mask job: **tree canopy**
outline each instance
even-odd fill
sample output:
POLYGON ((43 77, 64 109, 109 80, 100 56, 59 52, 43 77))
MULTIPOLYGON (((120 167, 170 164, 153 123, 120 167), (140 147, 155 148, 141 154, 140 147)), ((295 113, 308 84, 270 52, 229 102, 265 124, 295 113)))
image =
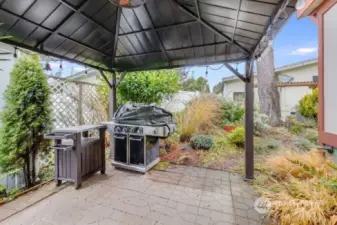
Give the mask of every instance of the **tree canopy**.
POLYGON ((210 92, 209 83, 208 85, 208 80, 202 77, 200 77, 196 79, 194 77, 190 77, 188 78, 182 82, 182 86, 183 90, 188 91, 197 91, 201 92, 208 93, 210 92))
POLYGON ((222 94, 223 92, 224 87, 224 83, 225 82, 221 81, 220 82, 216 84, 213 88, 213 93, 218 94, 222 94))

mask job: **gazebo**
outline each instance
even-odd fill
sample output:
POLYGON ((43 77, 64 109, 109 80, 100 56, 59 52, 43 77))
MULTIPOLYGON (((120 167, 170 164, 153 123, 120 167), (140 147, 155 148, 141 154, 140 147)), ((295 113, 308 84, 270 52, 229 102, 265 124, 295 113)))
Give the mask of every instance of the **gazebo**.
POLYGON ((109 0, 1 0, 0 5, 0 20, 3 24, 0 28, 1 35, 11 35, 9 39, 0 40, 19 48, 24 48, 49 56, 81 64, 99 70, 111 89, 110 110, 112 114, 116 109, 116 73, 122 73, 121 77, 131 71, 164 69, 215 64, 223 64, 245 83, 245 179, 250 180, 254 178, 253 114, 253 107, 254 99, 252 70, 254 60, 259 56, 295 10, 295 0, 109 0), (245 73, 241 74, 229 64, 236 62, 245 62, 245 73), (111 72, 112 78, 106 77, 104 71, 111 72))

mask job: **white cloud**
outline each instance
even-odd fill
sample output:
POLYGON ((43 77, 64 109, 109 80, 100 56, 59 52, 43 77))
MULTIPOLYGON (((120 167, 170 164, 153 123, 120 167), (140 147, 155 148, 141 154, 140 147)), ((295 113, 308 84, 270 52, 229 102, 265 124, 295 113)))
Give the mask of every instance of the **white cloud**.
POLYGON ((317 52, 317 48, 315 47, 311 48, 299 48, 294 51, 291 52, 291 55, 307 55, 317 52))

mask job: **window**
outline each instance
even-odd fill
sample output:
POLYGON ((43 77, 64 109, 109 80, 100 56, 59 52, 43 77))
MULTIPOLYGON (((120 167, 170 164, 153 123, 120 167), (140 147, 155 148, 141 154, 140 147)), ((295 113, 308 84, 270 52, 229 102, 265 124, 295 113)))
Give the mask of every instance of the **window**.
POLYGON ((244 101, 244 92, 233 92, 233 100, 236 101, 240 102, 244 101))
POLYGON ((312 81, 316 83, 318 83, 319 77, 318 79, 318 75, 312 77, 313 80, 312 81))

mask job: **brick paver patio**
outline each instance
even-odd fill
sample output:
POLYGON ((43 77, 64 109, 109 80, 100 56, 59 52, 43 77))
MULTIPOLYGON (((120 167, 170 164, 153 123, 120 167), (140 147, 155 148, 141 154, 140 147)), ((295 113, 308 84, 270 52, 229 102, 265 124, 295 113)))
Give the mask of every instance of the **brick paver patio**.
MULTIPOLYGON (((167 171, 151 171, 145 175, 118 170, 108 166, 106 175, 97 174, 84 182, 81 190, 75 190, 73 184, 67 187, 1 222, 1 225, 81 225, 89 224, 94 225, 173 225, 228 225, 232 224, 243 225, 261 224, 261 216, 254 211, 253 207, 255 196, 252 188, 237 175, 226 172, 186 166, 170 166, 167 171)), ((2 210, 12 210, 20 204, 20 198, 0 208, 0 215, 2 210)))

